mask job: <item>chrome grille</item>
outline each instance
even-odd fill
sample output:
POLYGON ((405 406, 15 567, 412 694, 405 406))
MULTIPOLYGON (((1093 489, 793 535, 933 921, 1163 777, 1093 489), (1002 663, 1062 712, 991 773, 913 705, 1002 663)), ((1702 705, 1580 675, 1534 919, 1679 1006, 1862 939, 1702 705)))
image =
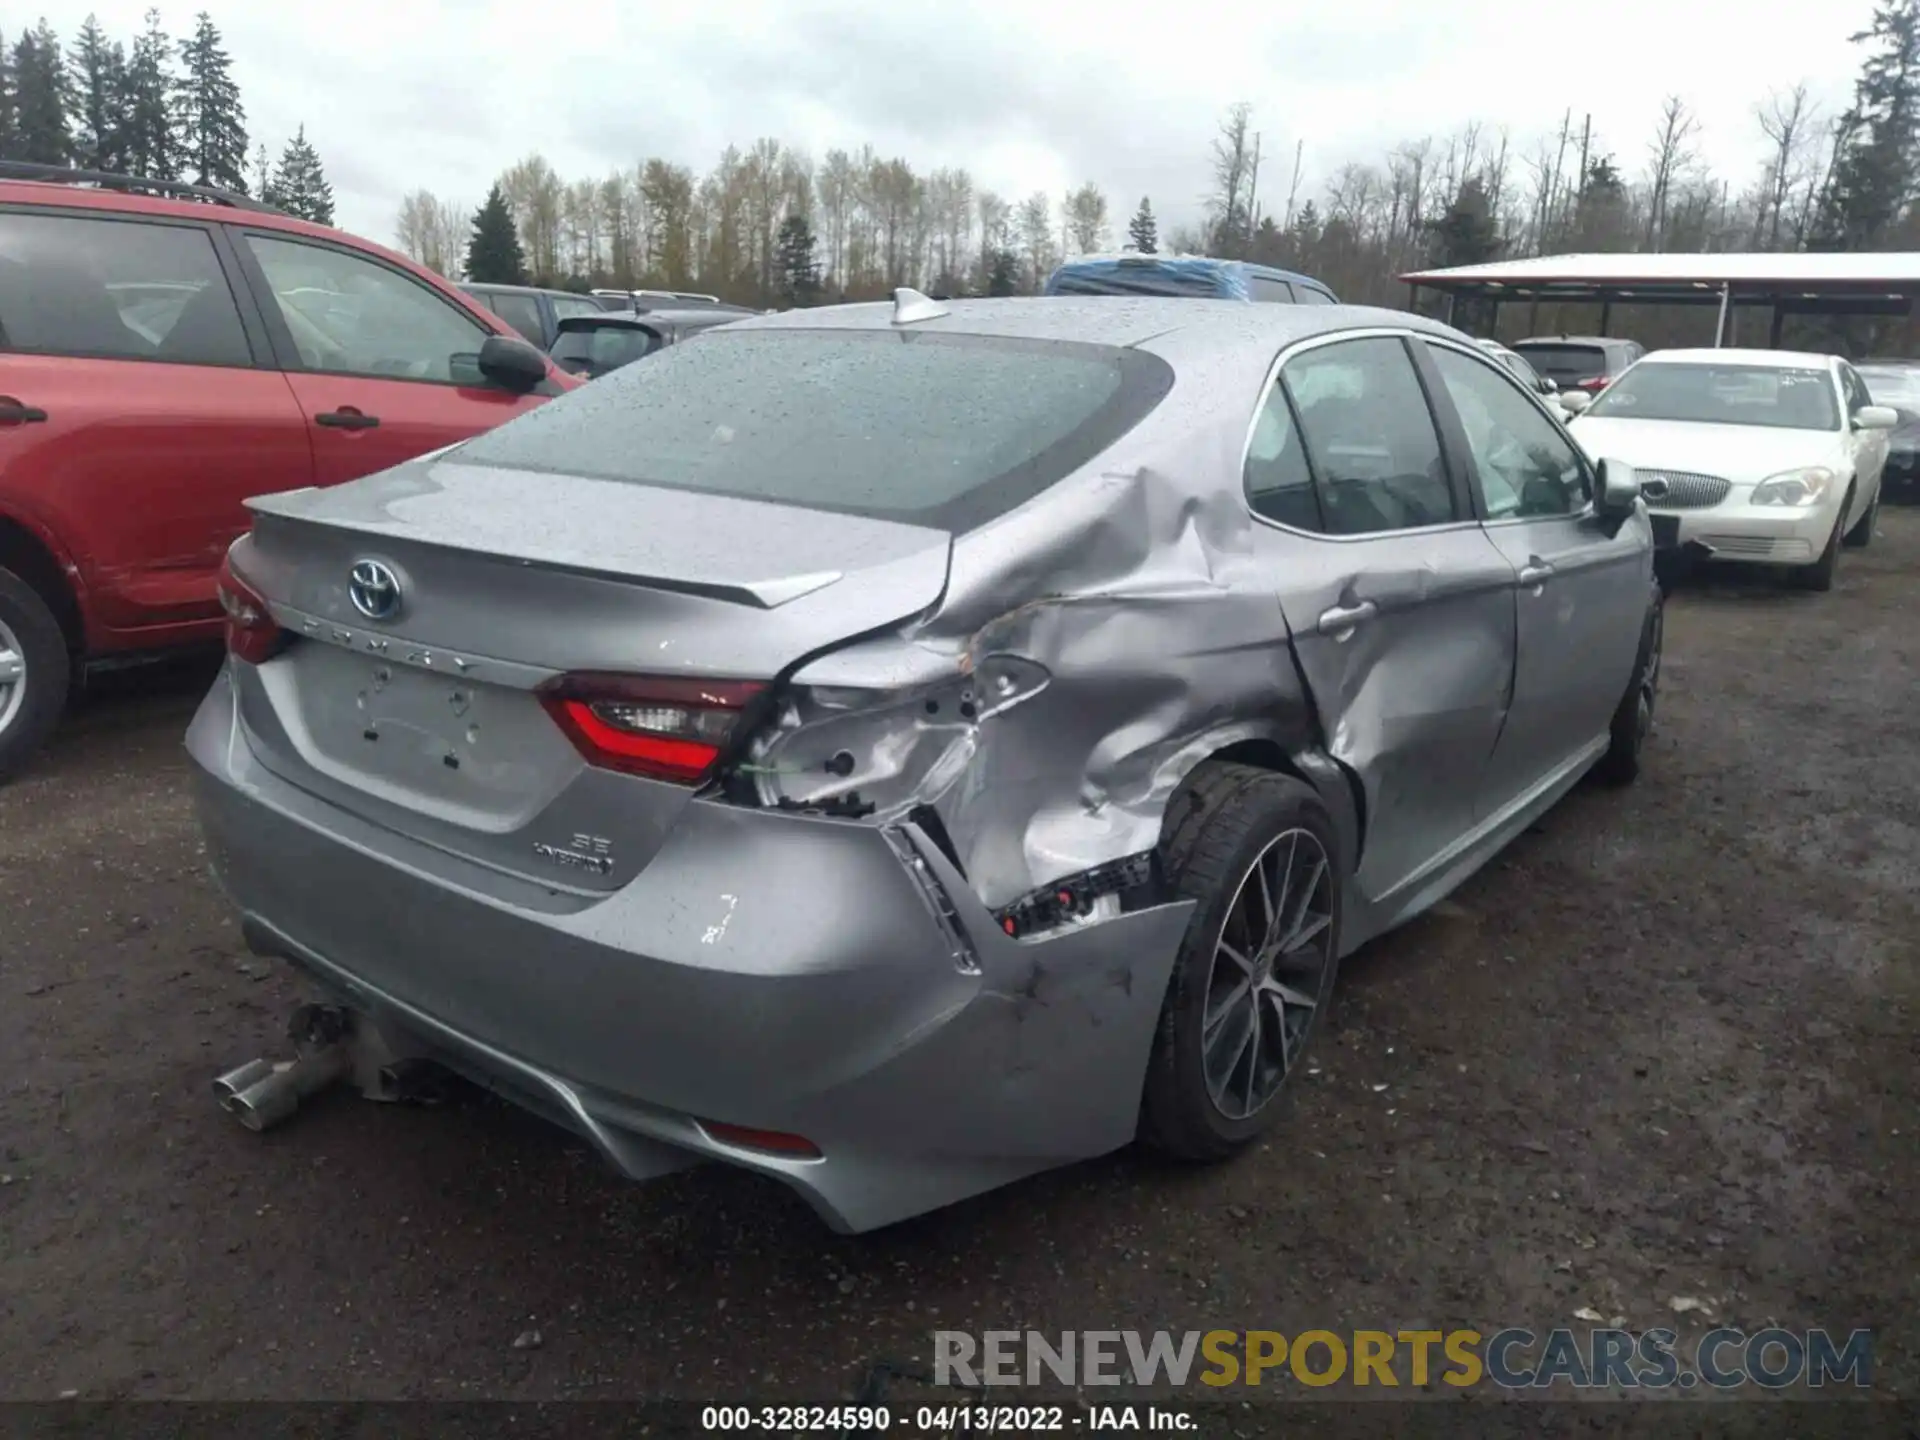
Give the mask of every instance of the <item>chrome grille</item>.
POLYGON ((1651 509, 1707 509, 1725 500, 1732 483, 1725 478, 1697 473, 1654 469, 1640 469, 1638 473, 1643 497, 1651 509))

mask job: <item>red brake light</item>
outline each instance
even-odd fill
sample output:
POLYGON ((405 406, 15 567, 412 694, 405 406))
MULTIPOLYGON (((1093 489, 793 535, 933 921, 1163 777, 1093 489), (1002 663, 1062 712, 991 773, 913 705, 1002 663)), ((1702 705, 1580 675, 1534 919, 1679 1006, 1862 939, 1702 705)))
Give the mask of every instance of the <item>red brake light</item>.
POLYGON ((1609 382, 1608 377, 1604 376, 1594 376, 1582 380, 1576 383, 1576 388, 1597 393, 1606 388, 1609 382))
POLYGON ((813 1142, 799 1135, 701 1120, 700 1125, 712 1139, 737 1147, 804 1159, 819 1159, 823 1153, 813 1142))
POLYGON ((282 649, 290 636, 273 618, 264 599, 236 573, 229 556, 223 560, 217 583, 217 596, 225 617, 225 640, 229 653, 250 664, 262 664, 282 649))
POLYGON ((703 782, 727 746, 743 710, 765 687, 758 682, 578 673, 551 683, 542 695, 542 702, 588 763, 603 768, 689 785, 703 782))

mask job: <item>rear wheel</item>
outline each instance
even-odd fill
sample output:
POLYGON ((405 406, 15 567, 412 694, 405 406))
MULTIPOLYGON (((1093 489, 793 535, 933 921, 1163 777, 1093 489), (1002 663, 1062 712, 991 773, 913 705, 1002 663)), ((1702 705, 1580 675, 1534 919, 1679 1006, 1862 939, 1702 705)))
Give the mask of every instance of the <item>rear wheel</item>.
POLYGON ((1314 791, 1295 778, 1241 765, 1209 763, 1199 768, 1180 794, 1161 852, 1175 894, 1198 902, 1171 976, 1144 1088, 1140 1138, 1165 1153, 1192 1160, 1224 1159, 1263 1131, 1277 1112, 1276 1102, 1331 994, 1337 966, 1342 877, 1332 819, 1314 791))
POLYGON ((1849 548, 1867 548, 1871 543, 1877 522, 1881 496, 1877 489, 1872 503, 1852 529, 1847 532, 1844 542, 1849 548))
POLYGON ((0 782, 12 777, 38 752, 59 719, 68 694, 71 667, 64 636, 55 617, 38 592, 10 570, 0 569, 0 782))

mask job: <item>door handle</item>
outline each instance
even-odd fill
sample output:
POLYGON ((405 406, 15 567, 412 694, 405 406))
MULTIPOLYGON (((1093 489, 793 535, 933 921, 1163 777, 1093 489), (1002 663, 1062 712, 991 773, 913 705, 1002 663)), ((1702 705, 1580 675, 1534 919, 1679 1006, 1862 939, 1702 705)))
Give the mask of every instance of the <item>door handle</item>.
POLYGON ((364 430, 379 427, 380 419, 350 408, 335 411, 319 413, 314 418, 316 423, 323 426, 354 431, 364 430))
POLYGON ((1519 583, 1524 587, 1538 587, 1551 577, 1554 572, 1553 566, 1536 558, 1518 572, 1519 583))
POLYGON ((26 405, 12 397, 0 396, 0 424, 19 424, 42 423, 48 420, 48 413, 43 409, 26 405))
POLYGON ((1374 601, 1366 600, 1351 606, 1335 606, 1323 612, 1319 617, 1317 627, 1320 633, 1339 640, 1347 638, 1359 624, 1373 617, 1379 609, 1374 601))

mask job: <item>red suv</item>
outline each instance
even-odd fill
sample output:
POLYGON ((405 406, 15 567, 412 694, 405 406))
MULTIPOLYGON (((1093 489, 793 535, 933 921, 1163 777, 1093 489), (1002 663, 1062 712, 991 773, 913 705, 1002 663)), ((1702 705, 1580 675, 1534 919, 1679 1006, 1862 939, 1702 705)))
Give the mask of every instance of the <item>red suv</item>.
POLYGON ((227 548, 249 525, 242 501, 257 494, 346 481, 473 436, 578 383, 449 282, 389 250, 218 190, 35 166, 0 164, 0 781, 18 769, 40 746, 59 718, 74 678, 101 660, 218 639, 222 626, 215 581, 227 548))

